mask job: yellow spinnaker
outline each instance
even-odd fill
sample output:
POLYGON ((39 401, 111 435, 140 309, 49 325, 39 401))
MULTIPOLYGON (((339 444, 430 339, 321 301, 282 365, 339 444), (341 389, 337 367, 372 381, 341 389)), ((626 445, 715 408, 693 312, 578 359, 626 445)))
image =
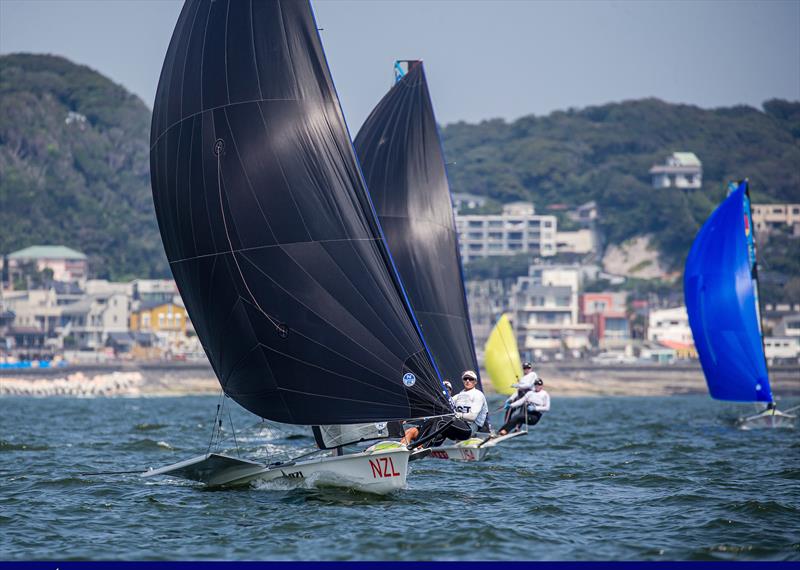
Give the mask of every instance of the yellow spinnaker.
POLYGON ((500 393, 509 395, 516 391, 510 385, 517 382, 521 375, 522 371, 521 361, 516 340, 507 315, 503 314, 493 329, 485 346, 485 367, 495 390, 500 393))

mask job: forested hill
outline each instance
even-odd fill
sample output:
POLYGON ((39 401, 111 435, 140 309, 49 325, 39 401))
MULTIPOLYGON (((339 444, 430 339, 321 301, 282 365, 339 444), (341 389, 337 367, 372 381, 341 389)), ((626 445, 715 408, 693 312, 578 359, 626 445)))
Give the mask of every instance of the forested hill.
MULTIPOLYGON (((666 260, 677 266, 682 262, 696 229, 724 194, 725 181, 749 176, 756 201, 800 201, 800 103, 773 100, 764 104, 764 111, 746 107, 707 110, 650 99, 554 113, 544 117, 529 116, 509 123, 499 120, 445 126, 442 131, 453 191, 486 195, 500 202, 522 199, 533 201, 541 213, 551 204, 577 205, 590 200, 598 201, 608 244, 636 235, 653 232, 666 260), (694 151, 704 163, 704 189, 691 194, 651 189, 648 169, 674 151, 694 151)), ((88 253, 95 276, 117 278, 169 276, 153 209, 149 180, 149 110, 140 99, 91 69, 56 56, 19 54, 0 56, 0 254, 35 244, 62 244, 88 253)))
POLYGON ((60 57, 45 55, 14 54, 0 57, 0 254, 35 244, 63 244, 84 252, 89 256, 94 275, 115 278, 166 276, 169 272, 157 228, 149 182, 149 135, 150 111, 140 99, 95 71, 60 57))
POLYGON ((476 124, 456 123, 442 128, 452 190, 488 196, 498 201, 532 200, 540 213, 545 213, 549 204, 577 205, 593 199, 598 203, 608 244, 641 234, 653 233, 666 261, 675 267, 681 265, 699 226, 725 194, 726 181, 749 177, 755 202, 800 202, 800 103, 777 100, 766 101, 763 111, 744 106, 709 110, 648 99, 553 113, 543 117, 528 116, 510 123, 497 119, 476 124), (691 193, 652 189, 649 169, 675 151, 695 152, 703 163, 703 191, 691 193))

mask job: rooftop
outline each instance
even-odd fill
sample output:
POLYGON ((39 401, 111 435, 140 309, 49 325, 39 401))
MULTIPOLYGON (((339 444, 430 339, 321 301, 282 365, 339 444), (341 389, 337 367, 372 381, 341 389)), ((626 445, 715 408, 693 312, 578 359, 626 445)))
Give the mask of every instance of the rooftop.
POLYGON ((9 259, 56 259, 79 260, 86 260, 87 256, 82 253, 65 246, 59 245, 35 245, 13 252, 8 255, 9 259))

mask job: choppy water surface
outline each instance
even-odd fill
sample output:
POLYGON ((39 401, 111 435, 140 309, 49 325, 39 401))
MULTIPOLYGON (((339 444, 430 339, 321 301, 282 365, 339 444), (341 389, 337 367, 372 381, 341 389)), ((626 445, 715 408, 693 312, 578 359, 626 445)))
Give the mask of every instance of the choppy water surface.
MULTIPOLYGON (((553 411, 526 437, 514 439, 479 465, 427 459, 412 464, 407 490, 385 498, 334 489, 302 488, 286 483, 234 491, 203 491, 194 485, 173 480, 144 480, 133 474, 81 475, 85 471, 130 470, 169 464, 207 451, 217 399, 206 397, 138 399, 0 399, 0 559, 741 559, 800 560, 800 438, 797 430, 741 431, 732 427, 735 416, 751 410, 698 397, 585 399, 554 398, 553 411)), ((309 449, 314 442, 300 431, 288 436, 267 431, 255 419, 229 402, 241 452, 262 457, 283 450, 309 449)))

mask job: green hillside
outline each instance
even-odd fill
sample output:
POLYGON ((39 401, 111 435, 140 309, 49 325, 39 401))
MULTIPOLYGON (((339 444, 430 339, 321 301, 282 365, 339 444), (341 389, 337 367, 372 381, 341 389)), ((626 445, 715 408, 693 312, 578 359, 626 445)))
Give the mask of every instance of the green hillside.
POLYGON ((748 177, 755 202, 800 202, 800 103, 775 100, 765 102, 763 111, 743 106, 709 110, 648 99, 553 113, 544 117, 528 116, 510 123, 497 119, 476 124, 456 123, 442 129, 453 191, 484 195, 498 201, 531 200, 543 214, 551 204, 577 205, 593 199, 598 202, 607 243, 617 243, 636 235, 653 233, 666 263, 680 268, 698 227, 724 195, 727 181, 748 177), (675 151, 695 152, 704 165, 703 191, 685 194, 681 191, 652 189, 648 169, 675 151))
POLYGON ((97 276, 114 278, 164 276, 169 272, 156 224, 149 183, 149 135, 150 111, 140 99, 88 67, 77 65, 61 57, 42 55, 15 54, 0 57, 0 254, 35 244, 64 244, 88 254, 92 272, 97 276))
MULTIPOLYGON (((577 205, 592 199, 599 203, 606 243, 617 243, 636 235, 652 233, 667 263, 680 267, 698 226, 724 194, 725 181, 749 176, 755 201, 800 202, 800 103, 772 100, 761 111, 745 106, 708 110, 649 99, 553 113, 544 117, 528 116, 512 122, 495 120, 474 124, 456 123, 442 129, 453 191, 486 195, 498 202, 523 199, 533 201, 541 213, 551 204, 577 205), (690 194, 651 189, 648 169, 674 151, 692 151, 704 162, 704 190, 690 194)), ((149 186, 149 111, 141 100, 93 70, 56 56, 16 54, 0 57, 0 254, 35 244, 63 244, 87 253, 94 275, 113 278, 169 276, 169 271, 160 241, 149 186)), ((773 270, 784 275, 800 275, 794 261, 797 239, 782 238, 773 270)), ((771 263, 765 247, 764 263, 771 263)))

